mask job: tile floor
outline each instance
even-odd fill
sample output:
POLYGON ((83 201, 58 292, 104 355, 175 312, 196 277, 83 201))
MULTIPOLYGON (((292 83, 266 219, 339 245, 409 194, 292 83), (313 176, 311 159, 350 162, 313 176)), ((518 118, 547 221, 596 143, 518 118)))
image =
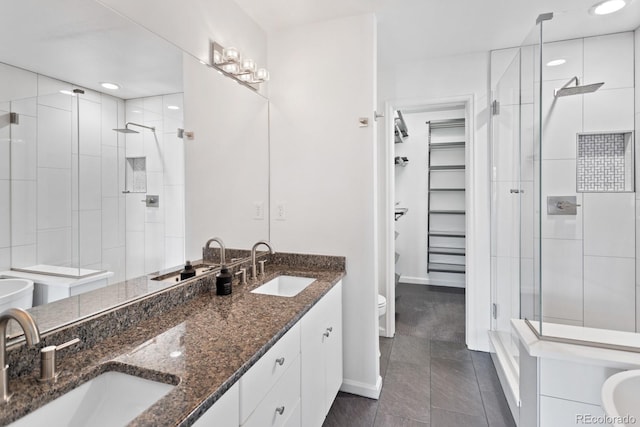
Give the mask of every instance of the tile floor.
POLYGON ((464 343, 465 314, 463 290, 415 285, 401 284, 397 286, 396 317, 396 335, 393 339, 380 337, 382 388, 380 399, 374 400, 345 393, 339 393, 324 423, 324 427, 425 427, 468 427, 485 426, 494 427, 515 426, 489 354, 467 350, 464 343))

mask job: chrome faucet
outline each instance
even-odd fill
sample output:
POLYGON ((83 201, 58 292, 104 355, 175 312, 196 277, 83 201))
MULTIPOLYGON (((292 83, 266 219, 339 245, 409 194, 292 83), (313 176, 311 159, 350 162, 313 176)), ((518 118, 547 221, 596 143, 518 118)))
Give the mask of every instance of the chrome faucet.
POLYGON ((221 249, 220 254, 220 264, 221 266, 226 264, 225 259, 225 246, 222 240, 218 237, 213 237, 207 241, 205 245, 205 249, 209 249, 212 242, 217 242, 219 245, 221 249))
MULTIPOLYGON (((274 254, 275 252, 269 242, 264 240, 261 240, 254 244, 251 251, 251 264, 252 266, 251 279, 255 280, 258 277, 256 265, 256 250, 258 246, 263 245, 267 246, 270 254, 274 254)), ((264 264, 261 264, 262 268, 261 274, 264 274, 264 264)), ((262 263, 265 261, 260 261, 262 263)))
POLYGON ((11 395, 8 390, 8 367, 6 353, 6 341, 7 327, 9 320, 13 319, 20 325, 24 332, 25 338, 28 345, 33 346, 40 342, 40 335, 39 330, 34 320, 29 313, 22 309, 18 308, 10 308, 0 313, 0 364, 1 368, 2 399, 5 403, 10 399, 11 395))

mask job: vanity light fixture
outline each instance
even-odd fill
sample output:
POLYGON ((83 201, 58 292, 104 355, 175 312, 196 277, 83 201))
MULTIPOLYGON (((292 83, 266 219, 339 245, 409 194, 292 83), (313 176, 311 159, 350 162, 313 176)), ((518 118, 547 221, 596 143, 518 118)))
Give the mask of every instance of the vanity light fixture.
POLYGON ((101 85, 104 88, 110 90, 116 90, 120 89, 120 85, 116 84, 117 83, 106 82, 102 82, 101 85))
POLYGON ((215 42, 211 42, 211 63, 213 67, 223 74, 235 80, 239 83, 252 89, 257 90, 260 84, 269 80, 269 74, 267 70, 263 68, 259 68, 254 60, 250 58, 243 58, 241 54, 237 48, 231 47, 226 49, 222 46, 215 42))
POLYGON ((596 4, 590 8, 590 13, 597 15, 605 15, 613 13, 618 11, 626 6, 630 2, 626 0, 606 0, 600 2, 596 4))
POLYGON ((567 60, 563 59, 554 59, 556 60, 552 60, 547 63, 546 66, 551 67, 553 67, 565 64, 567 60))

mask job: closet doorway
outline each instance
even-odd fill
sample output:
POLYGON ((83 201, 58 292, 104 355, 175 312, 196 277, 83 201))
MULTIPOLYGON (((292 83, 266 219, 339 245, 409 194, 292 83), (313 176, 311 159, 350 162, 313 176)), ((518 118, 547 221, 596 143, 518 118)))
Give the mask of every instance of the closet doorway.
MULTIPOLYGON (((472 132, 472 97, 460 97, 429 101, 401 101, 387 103, 385 114, 385 151, 382 155, 386 180, 385 191, 385 239, 383 280, 379 290, 387 299, 387 314, 380 319, 380 335, 392 338, 395 332, 395 309, 396 287, 399 283, 465 288, 467 302, 473 290, 468 287, 471 253, 470 201, 473 193, 471 178, 472 132)), ((466 305, 468 330, 469 304, 466 305)))

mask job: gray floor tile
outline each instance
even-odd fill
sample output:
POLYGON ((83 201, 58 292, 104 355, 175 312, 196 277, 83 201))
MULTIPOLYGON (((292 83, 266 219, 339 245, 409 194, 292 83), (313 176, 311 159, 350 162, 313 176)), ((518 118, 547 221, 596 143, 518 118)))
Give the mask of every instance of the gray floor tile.
POLYGON ((431 420, 431 427, 487 427, 487 422, 485 416, 476 416, 437 409, 433 409, 431 420))
POLYGON ((409 419, 387 414, 381 413, 379 412, 375 420, 374 427, 429 427, 429 424, 409 419))
POLYGON ((499 393, 482 391, 482 397, 487 417, 490 427, 515 427, 516 425, 505 397, 501 390, 499 393))
POLYGON ((430 383, 429 372, 421 365, 390 360, 384 380, 378 408, 378 412, 390 415, 412 419, 423 422, 429 422, 430 412, 430 383))
POLYGON ((458 360, 467 361, 471 360, 471 351, 469 351, 464 343, 447 341, 433 340, 431 342, 431 356, 438 358, 458 360))
POLYGON ((344 427, 348 426, 359 427, 370 427, 374 424, 378 403, 379 402, 375 400, 340 392, 334 401, 330 411, 325 420, 322 427, 344 427))
POLYGON ((473 365, 471 361, 463 361, 432 358, 431 369, 431 401, 432 407, 477 416, 484 416, 485 414, 479 388, 477 382, 473 365))
POLYGON ((489 353, 473 351, 471 352, 473 363, 475 368, 480 390, 483 391, 497 392, 502 393, 502 389, 495 367, 489 353))
POLYGON ((428 339, 410 336, 400 336, 395 337, 390 355, 390 360, 404 362, 419 364, 428 367, 430 362, 430 343, 428 339))
POLYGON ((394 340, 393 338, 379 337, 380 359, 380 375, 384 378, 388 364, 389 359, 391 352, 392 347, 394 340))

